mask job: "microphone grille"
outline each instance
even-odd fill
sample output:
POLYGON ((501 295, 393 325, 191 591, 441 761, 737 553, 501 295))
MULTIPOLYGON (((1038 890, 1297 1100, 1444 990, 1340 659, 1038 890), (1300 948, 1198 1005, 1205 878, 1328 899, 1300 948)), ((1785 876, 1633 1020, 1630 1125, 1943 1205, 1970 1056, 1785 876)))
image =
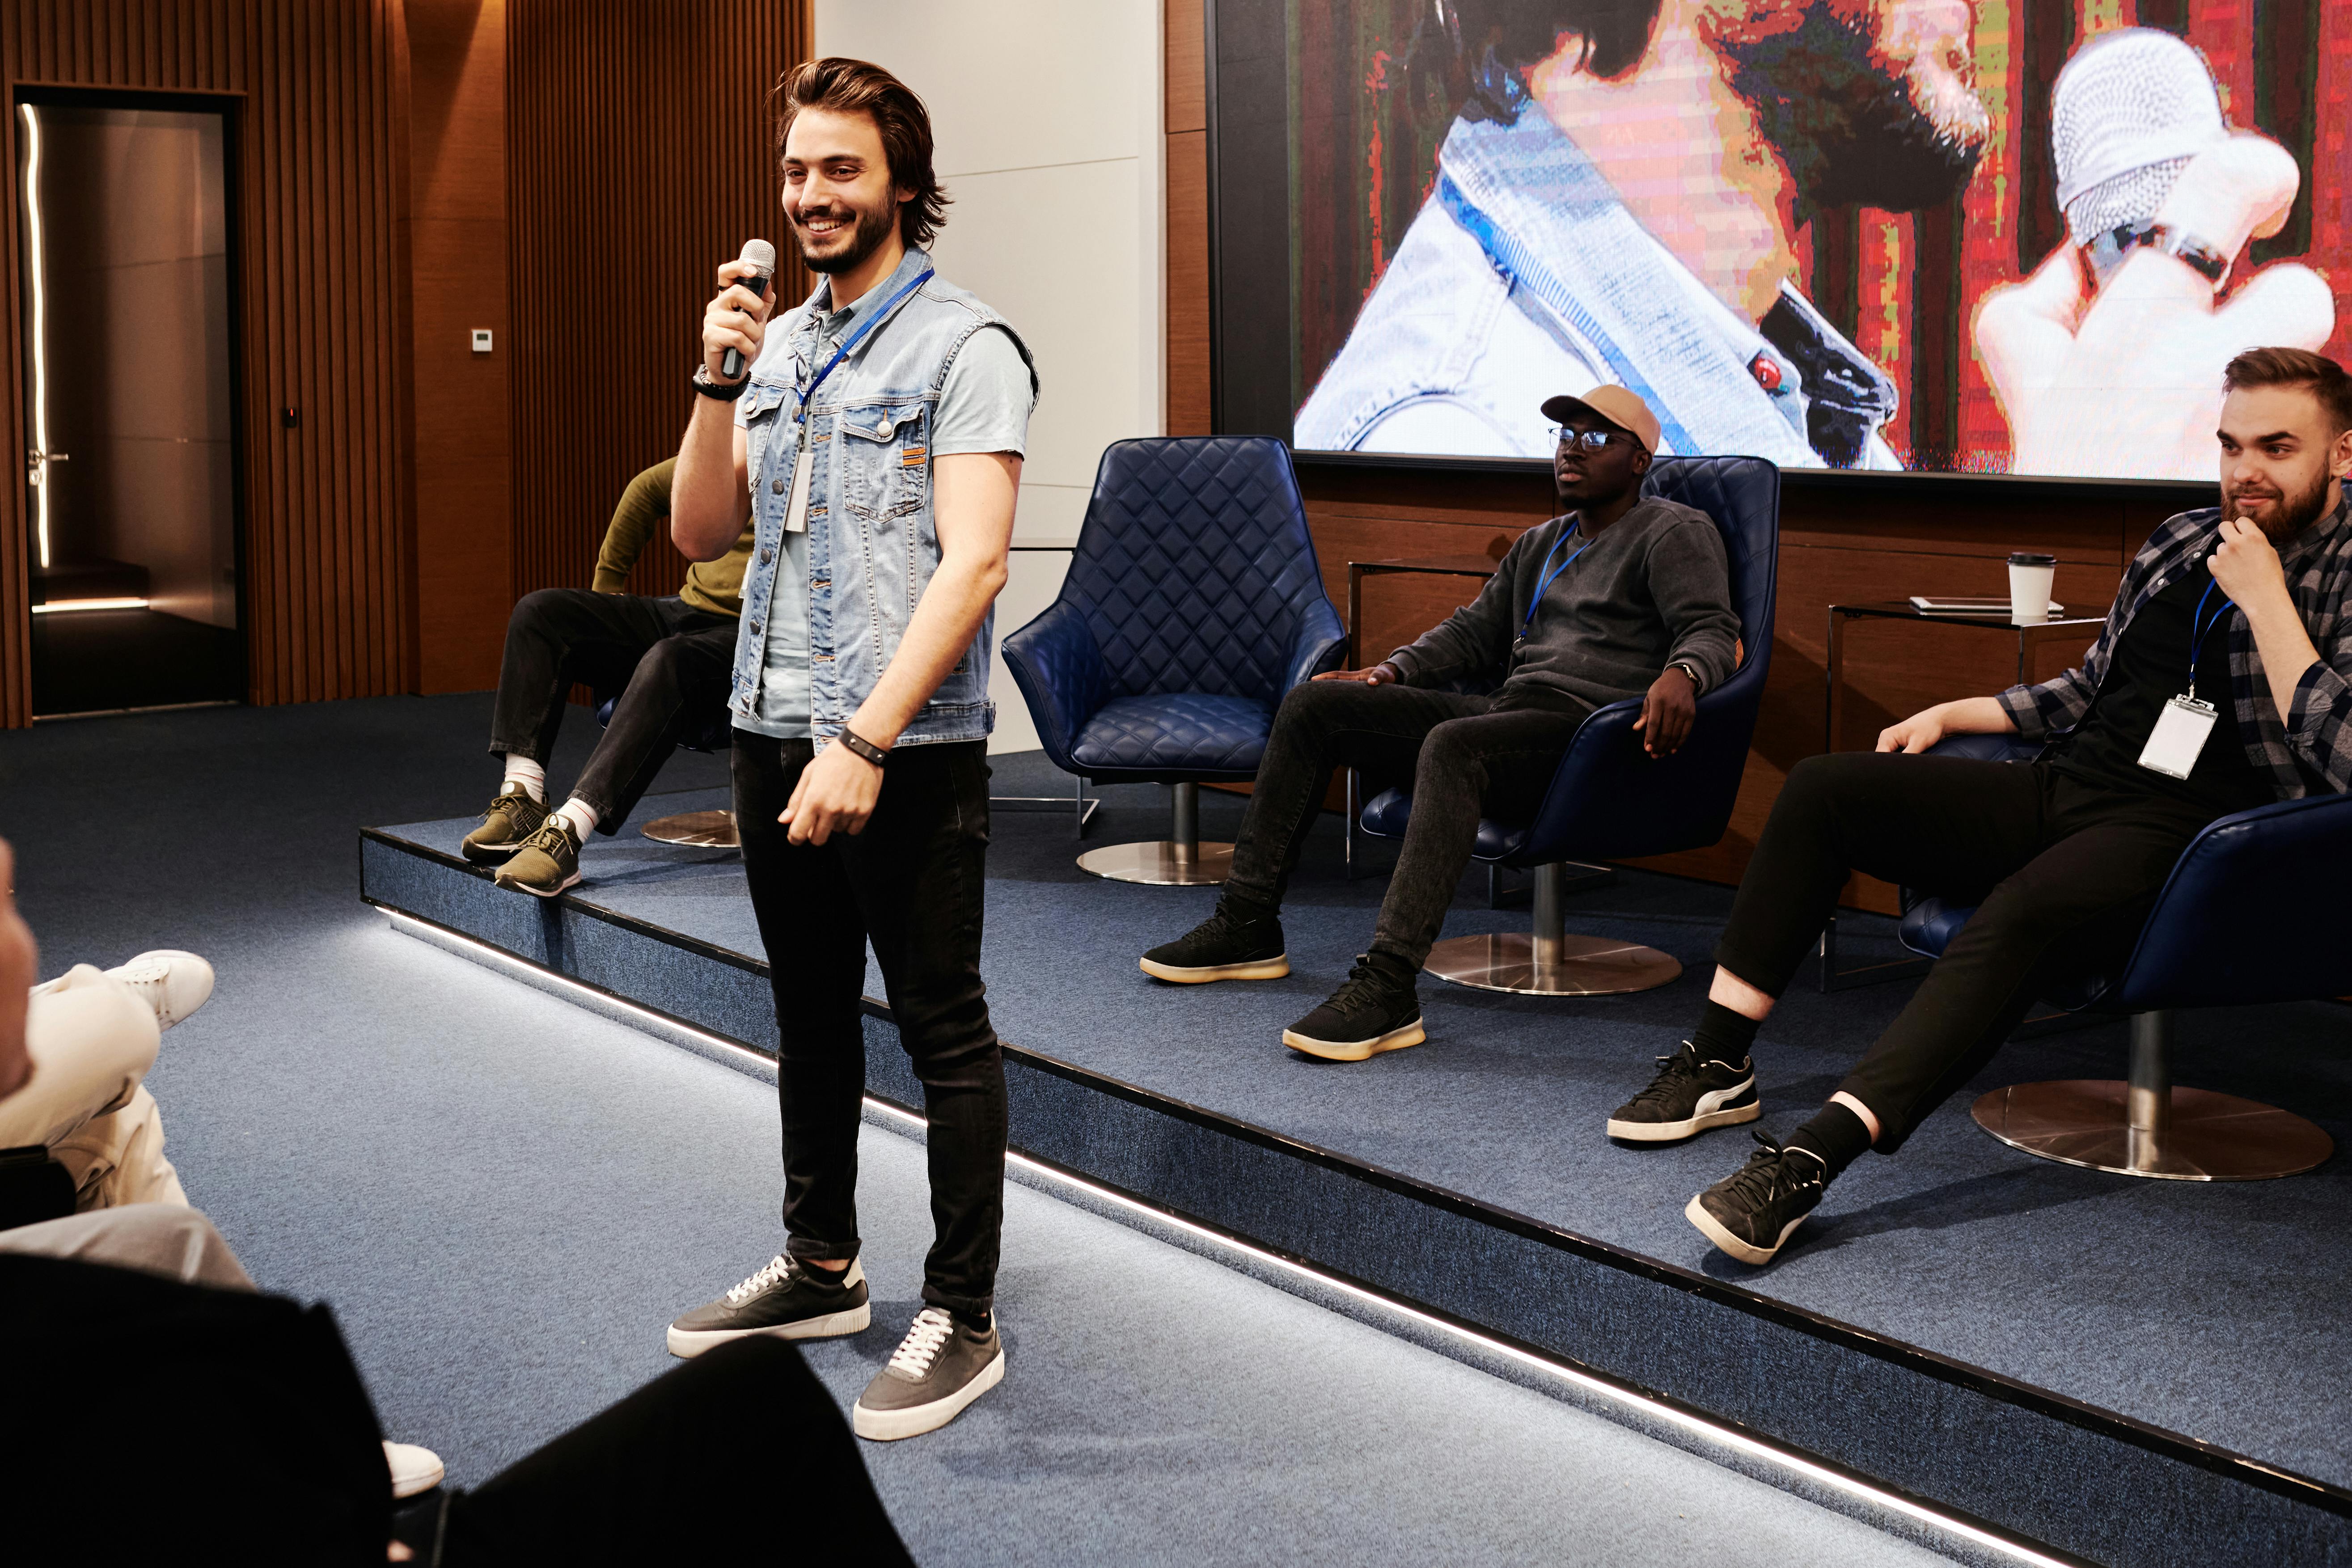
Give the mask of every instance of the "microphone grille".
POLYGON ((2126 28, 2105 34, 2081 48, 2060 73, 2052 99, 2052 142, 2060 203, 2077 245, 2120 226, 2153 218, 2189 157, 2227 135, 2215 87, 2203 59, 2192 47, 2175 35, 2152 28, 2126 28))
POLYGON ((764 275, 772 275, 775 265, 776 256, 773 245, 763 239, 754 238, 745 242, 739 258, 740 261, 757 269, 764 275))

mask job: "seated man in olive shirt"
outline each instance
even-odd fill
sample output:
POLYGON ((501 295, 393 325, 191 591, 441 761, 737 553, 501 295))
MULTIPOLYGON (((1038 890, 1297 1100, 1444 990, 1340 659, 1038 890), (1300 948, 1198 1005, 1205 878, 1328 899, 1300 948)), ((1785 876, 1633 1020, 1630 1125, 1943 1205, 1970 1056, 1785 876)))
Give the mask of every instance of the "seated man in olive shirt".
POLYGON ((727 555, 690 565, 680 595, 656 598, 622 593, 626 575, 644 545, 668 513, 674 457, 639 473, 625 490, 603 541, 592 590, 557 588, 536 591, 520 601, 510 616, 488 749, 503 759, 504 779, 480 826, 464 839, 461 852, 474 863, 498 864, 497 883, 545 898, 579 882, 578 852, 589 830, 614 835, 679 742, 724 710, 740 612, 740 588, 753 540, 749 527, 727 555), (605 689, 624 688, 609 722, 563 805, 551 811, 545 770, 574 682, 605 689))

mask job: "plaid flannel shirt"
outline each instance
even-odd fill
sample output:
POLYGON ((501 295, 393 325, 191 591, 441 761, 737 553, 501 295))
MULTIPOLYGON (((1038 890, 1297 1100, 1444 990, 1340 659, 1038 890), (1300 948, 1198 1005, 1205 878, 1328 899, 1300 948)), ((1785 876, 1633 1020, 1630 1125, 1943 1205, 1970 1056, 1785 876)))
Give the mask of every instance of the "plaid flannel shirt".
MULTIPOLYGON (((2304 673, 2284 723, 2277 711, 2250 626, 2242 610, 2227 612, 2230 668, 2236 713, 2250 763, 2269 774, 2280 800, 2352 789, 2352 615, 2347 615, 2347 594, 2352 592, 2352 497, 2301 531, 2281 553, 2288 590, 2320 658, 2304 673)), ((1998 696, 2022 739, 2049 741, 2078 725, 2092 708, 2123 631, 2145 602, 2200 563, 2219 537, 2220 508, 2206 508, 2178 514, 2160 525, 2127 569, 2102 631, 2079 667, 2039 685, 2012 687, 1998 696)))

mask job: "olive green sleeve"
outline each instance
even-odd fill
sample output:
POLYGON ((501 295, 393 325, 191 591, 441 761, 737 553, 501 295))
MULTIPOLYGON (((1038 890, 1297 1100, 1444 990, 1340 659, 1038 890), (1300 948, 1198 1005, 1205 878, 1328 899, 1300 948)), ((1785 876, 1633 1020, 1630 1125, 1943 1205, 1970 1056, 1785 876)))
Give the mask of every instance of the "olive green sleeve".
POLYGON ((677 459, 673 457, 642 471, 625 487, 603 539, 592 585, 595 592, 612 594, 623 593, 627 574, 660 521, 669 515, 671 485, 677 459))

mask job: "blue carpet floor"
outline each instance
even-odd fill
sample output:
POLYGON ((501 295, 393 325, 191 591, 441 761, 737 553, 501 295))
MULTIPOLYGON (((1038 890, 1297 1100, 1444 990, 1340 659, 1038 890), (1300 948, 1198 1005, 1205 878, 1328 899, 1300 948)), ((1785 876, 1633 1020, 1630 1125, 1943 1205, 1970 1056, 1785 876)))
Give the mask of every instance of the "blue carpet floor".
MULTIPOLYGON (((2031 1079, 2121 1076, 2125 1030, 2116 1022, 2011 1043, 1981 1079, 1925 1124, 1899 1158, 1862 1161, 1774 1268, 1753 1270, 1717 1254, 1681 1216, 1689 1194, 1738 1166, 1749 1145, 1742 1129, 1653 1151, 1610 1145, 1599 1126, 1694 1022, 1729 889, 1641 872, 1569 901, 1570 930, 1633 938, 1674 952, 1689 970, 1675 985, 1637 996, 1580 1000, 1515 998, 1423 980, 1429 1045, 1352 1067, 1313 1061, 1280 1048, 1277 1034, 1334 987, 1368 938, 1382 880, 1343 879, 1336 823, 1327 818, 1297 876, 1285 919, 1294 973, 1280 983, 1167 987, 1138 973, 1135 955, 1207 914, 1215 890, 1108 884, 1077 872, 1068 812, 1002 812, 994 822, 985 969, 995 1024, 1007 1040, 1649 1256, 1718 1276, 1832 1317, 2322 1479, 2352 1485, 2352 1438, 2338 1416, 2338 1392, 2352 1363, 2352 1245, 2339 1221, 2352 1199, 2352 1159, 2281 1184, 2215 1184, 2137 1182, 2034 1160, 1989 1140, 1966 1113, 1978 1089, 2031 1079)), ((2246 1094, 2312 1115, 2341 1142, 2352 1137, 2352 1009, 2315 1004, 2184 1016, 2179 1071, 2182 1082, 2246 1094)), ((732 856, 677 852, 626 834, 592 847, 583 897, 747 953, 759 952, 732 856)), ((1824 995, 1796 989, 1764 1029, 1757 1055, 1769 1129, 1784 1133, 1824 1097, 1912 988, 1902 982, 1824 995)), ((1088 844, 1164 833, 1164 791, 1111 788, 1088 844)), ((1483 872, 1473 871, 1446 933, 1524 928, 1527 913, 1481 908, 1483 872)), ((1033 753, 996 759, 1000 794, 1046 795, 1067 784, 1033 753)), ((1236 798, 1203 792, 1204 835, 1231 837, 1242 807, 1236 798)), ((1884 921, 1859 921, 1848 963, 1891 952, 1884 921)), ((399 831, 446 848, 466 824, 424 822, 399 831)), ((660 809, 725 804, 715 795, 677 796, 660 809)))
MULTIPOLYGON (((474 1481, 667 1367, 660 1325, 759 1264, 776 1244, 773 1100, 764 1086, 394 932, 358 903, 351 840, 358 825, 446 816, 477 805, 491 779, 478 748, 488 701, 475 696, 93 720, 0 736, 0 828, 18 847, 18 893, 51 969, 165 944, 200 949, 220 973, 214 1002, 169 1037, 152 1079, 184 1180, 265 1286, 334 1304, 390 1431, 441 1449, 458 1481, 474 1481)), ((1899 1563, 1937 1560, 1881 1533, 1019 1187, 1010 1192, 1002 1308, 1013 1369, 1003 1389, 932 1438, 865 1451, 880 1489, 919 1560, 932 1563, 1899 1563)), ((811 1363, 845 1402, 865 1383, 914 1309, 927 1226, 918 1145, 869 1130, 861 1189, 878 1323, 866 1336, 811 1347, 811 1363)), ((717 784, 713 760, 677 761, 666 784, 717 784)), ((563 779, 581 755, 576 731, 553 769, 563 779)))

